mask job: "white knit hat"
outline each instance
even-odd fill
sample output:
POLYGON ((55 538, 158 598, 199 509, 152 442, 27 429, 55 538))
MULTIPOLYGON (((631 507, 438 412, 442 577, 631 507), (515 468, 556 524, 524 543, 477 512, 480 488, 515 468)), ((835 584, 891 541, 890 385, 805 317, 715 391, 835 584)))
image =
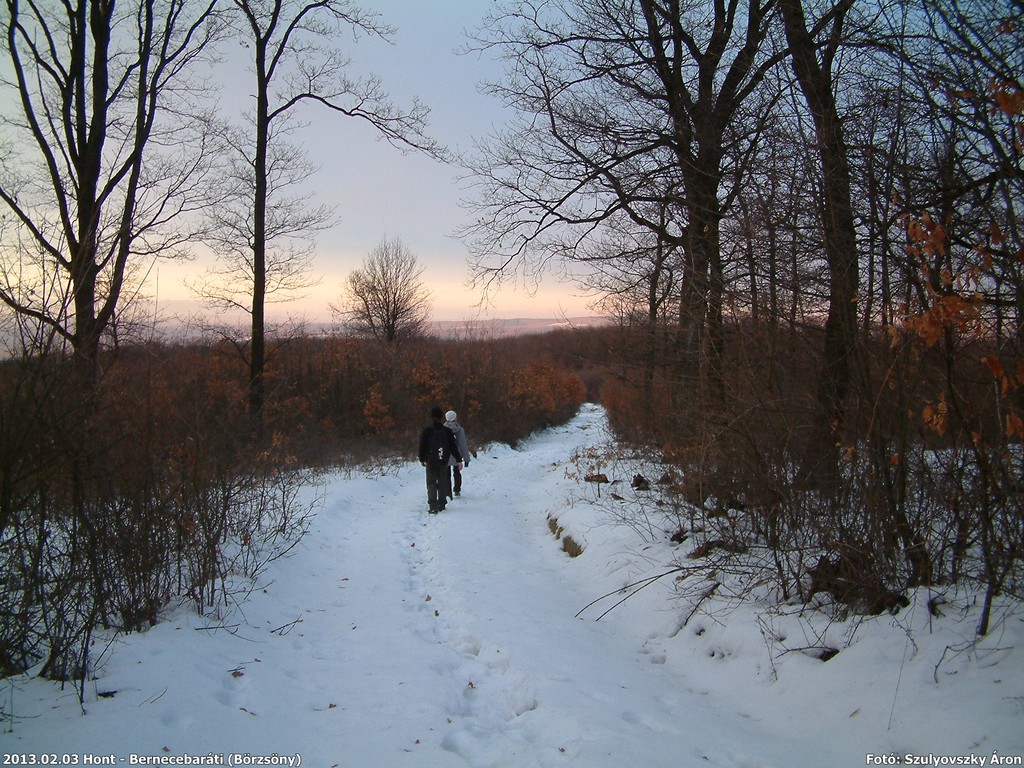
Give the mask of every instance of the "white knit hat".
POLYGON ((456 421, 457 417, 457 413, 453 410, 449 410, 445 415, 446 421, 456 421))

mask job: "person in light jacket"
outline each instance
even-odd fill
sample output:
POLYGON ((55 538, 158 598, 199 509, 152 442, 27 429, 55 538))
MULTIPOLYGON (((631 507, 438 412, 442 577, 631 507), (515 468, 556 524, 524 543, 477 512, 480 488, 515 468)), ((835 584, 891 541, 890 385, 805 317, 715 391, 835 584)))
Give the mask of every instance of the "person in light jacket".
POLYGON ((454 433, 462 462, 457 462, 454 455, 449 460, 451 476, 449 480, 450 498, 461 496, 462 482, 462 468, 470 464, 470 454, 467 437, 464 428, 457 422, 457 413, 453 410, 449 410, 445 415, 446 419, 445 426, 454 433))

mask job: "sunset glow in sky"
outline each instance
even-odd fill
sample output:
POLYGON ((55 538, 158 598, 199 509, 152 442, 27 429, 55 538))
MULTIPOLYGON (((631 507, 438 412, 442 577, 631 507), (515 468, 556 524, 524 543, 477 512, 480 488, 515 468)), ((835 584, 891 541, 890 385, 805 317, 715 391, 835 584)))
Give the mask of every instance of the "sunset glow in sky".
MULTIPOLYGON (((317 258, 313 271, 323 279, 305 300, 268 307, 268 315, 303 315, 314 321, 330 320, 329 303, 337 302, 345 278, 385 236, 400 238, 426 268, 423 280, 431 294, 434 320, 456 320, 524 317, 547 318, 590 314, 589 302, 576 287, 551 279, 536 289, 504 287, 485 310, 480 308, 480 290, 468 288, 467 246, 453 235, 472 218, 461 202, 470 194, 459 169, 416 153, 404 153, 380 139, 369 124, 309 105, 299 114, 305 125, 291 137, 307 149, 309 159, 321 169, 308 180, 314 203, 335 206, 339 223, 317 236, 317 258)), ((459 53, 493 4, 479 0, 446 0, 437 3, 418 0, 380 0, 361 4, 380 13, 381 20, 397 29, 392 45, 362 36, 355 45, 349 37, 339 42, 352 61, 350 74, 356 78, 373 73, 381 77, 393 101, 404 108, 417 96, 430 109, 429 134, 452 151, 471 149, 474 137, 482 137, 504 121, 502 104, 479 91, 480 81, 500 77, 501 62, 472 53, 459 53)), ((190 264, 161 263, 154 271, 149 293, 157 298, 162 311, 174 313, 185 308, 190 295, 182 280, 202 267, 198 262, 190 264)), ((241 66, 225 65, 226 79, 239 78, 239 83, 225 85, 224 109, 248 106, 248 99, 238 97, 252 92, 241 66)))

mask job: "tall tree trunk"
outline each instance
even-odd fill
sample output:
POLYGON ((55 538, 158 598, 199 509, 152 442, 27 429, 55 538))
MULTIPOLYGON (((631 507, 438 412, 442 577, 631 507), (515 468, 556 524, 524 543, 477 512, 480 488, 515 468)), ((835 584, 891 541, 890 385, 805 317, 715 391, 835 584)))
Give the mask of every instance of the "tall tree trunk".
POLYGON ((647 309, 645 351, 643 363, 644 367, 643 390, 643 414, 646 422, 650 424, 654 411, 654 392, 655 374, 659 358, 659 340, 661 333, 661 313, 664 289, 662 283, 665 262, 673 249, 659 236, 651 274, 647 287, 647 309))
POLYGON ((107 118, 109 82, 108 62, 113 8, 92 0, 80 4, 76 11, 77 28, 72 42, 71 62, 74 99, 73 156, 72 161, 77 171, 77 187, 74 193, 78 203, 74 237, 68 237, 70 249, 70 271, 75 322, 72 343, 74 355, 81 365, 75 367, 90 378, 95 374, 102 326, 98 322, 96 308, 98 267, 97 260, 97 243, 101 206, 98 197, 103 152, 108 128, 107 118))
MULTIPOLYGON (((780 4, 794 72, 814 121, 823 177, 824 245, 829 271, 829 305, 824 331, 824 345, 817 396, 818 416, 803 462, 804 477, 814 486, 830 486, 835 482, 839 459, 838 438, 855 378, 860 375, 857 336, 858 259, 851 191, 851 176, 848 153, 833 90, 831 58, 835 48, 825 48, 824 63, 818 61, 816 43, 807 28, 802 0, 781 0, 780 4)), ((834 10, 833 28, 840 31, 844 17, 854 0, 842 0, 834 10)), ((840 35, 836 32, 828 46, 837 46, 840 35)))
POLYGON ((256 37, 257 110, 255 123, 256 135, 254 166, 253 235, 253 281, 248 396, 248 406, 250 414, 256 421, 257 432, 262 419, 265 397, 264 379, 265 357, 265 311, 267 268, 266 245, 266 228, 268 193, 268 155, 270 124, 269 105, 269 78, 267 68, 267 38, 256 37))

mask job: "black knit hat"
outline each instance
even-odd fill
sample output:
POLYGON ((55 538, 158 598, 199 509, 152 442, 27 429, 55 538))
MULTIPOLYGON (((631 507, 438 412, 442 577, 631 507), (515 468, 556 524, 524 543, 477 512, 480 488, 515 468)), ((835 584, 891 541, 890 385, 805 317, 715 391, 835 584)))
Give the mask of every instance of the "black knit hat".
POLYGON ((433 407, 430 413, 431 418, 435 420, 443 420, 444 416, 442 409, 438 407, 433 407))

